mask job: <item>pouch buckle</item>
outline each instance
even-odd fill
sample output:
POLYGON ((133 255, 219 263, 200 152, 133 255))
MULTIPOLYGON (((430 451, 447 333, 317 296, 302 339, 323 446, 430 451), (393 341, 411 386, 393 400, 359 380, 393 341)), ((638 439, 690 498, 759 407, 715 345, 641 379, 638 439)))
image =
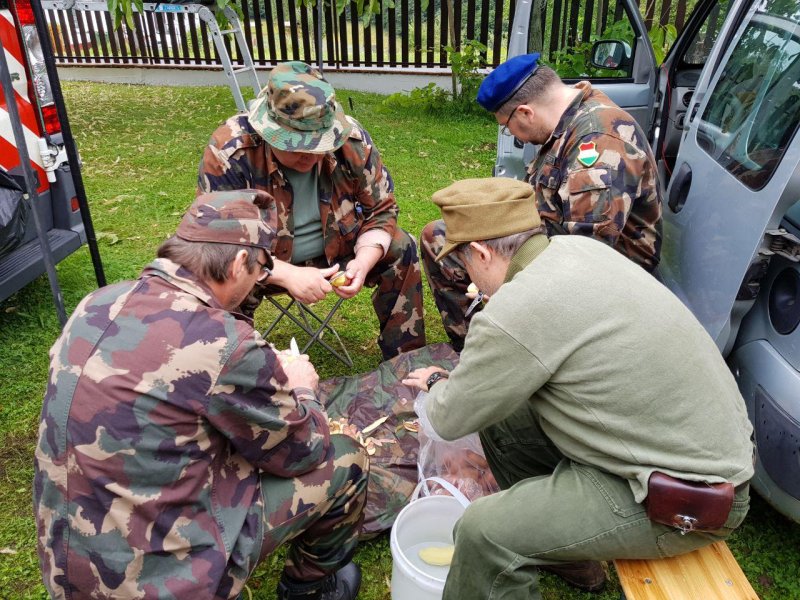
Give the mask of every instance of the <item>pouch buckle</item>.
POLYGON ((697 522, 697 519, 693 517, 685 515, 676 515, 675 527, 681 531, 681 535, 685 535, 690 532, 694 530, 697 522))

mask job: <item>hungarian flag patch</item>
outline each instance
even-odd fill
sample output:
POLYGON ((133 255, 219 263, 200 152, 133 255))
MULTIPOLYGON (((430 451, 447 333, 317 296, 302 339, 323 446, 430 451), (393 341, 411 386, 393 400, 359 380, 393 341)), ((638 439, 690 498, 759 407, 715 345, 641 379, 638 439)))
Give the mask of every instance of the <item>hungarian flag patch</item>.
POLYGON ((599 153, 597 151, 595 142, 588 142, 586 143, 580 144, 577 159, 580 163, 586 167, 590 167, 595 164, 599 157, 599 153))

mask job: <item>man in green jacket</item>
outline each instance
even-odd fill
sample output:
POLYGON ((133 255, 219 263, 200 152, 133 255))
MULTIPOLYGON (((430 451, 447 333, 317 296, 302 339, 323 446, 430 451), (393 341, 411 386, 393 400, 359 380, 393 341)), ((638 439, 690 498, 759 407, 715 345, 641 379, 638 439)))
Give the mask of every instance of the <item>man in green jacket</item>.
POLYGON ((433 195, 446 224, 447 238, 438 260, 454 252, 464 263, 471 279, 492 299, 472 321, 458 366, 449 374, 435 367, 414 370, 404 382, 430 393, 417 410, 441 439, 450 440, 478 431, 488 462, 503 491, 472 503, 455 528, 456 550, 444 592, 445 600, 468 598, 540 598, 536 585, 538 568, 554 571, 582 589, 600 589, 605 578, 598 561, 622 558, 656 558, 684 553, 727 537, 743 521, 749 505, 748 482, 753 474, 752 427, 733 377, 713 341, 688 309, 652 276, 609 246, 585 236, 557 236, 548 240, 540 223, 531 186, 509 178, 462 180, 433 195), (692 500, 681 514, 690 520, 674 521, 656 513, 657 502, 676 498, 654 485, 664 479, 682 488, 719 491, 713 500, 692 500), (717 513, 711 521, 693 520, 704 507, 717 513))

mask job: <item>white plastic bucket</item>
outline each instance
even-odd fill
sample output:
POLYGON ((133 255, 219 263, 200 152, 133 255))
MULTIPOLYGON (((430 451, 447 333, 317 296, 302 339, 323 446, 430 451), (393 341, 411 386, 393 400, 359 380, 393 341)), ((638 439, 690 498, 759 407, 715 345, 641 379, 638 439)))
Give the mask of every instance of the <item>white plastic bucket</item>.
POLYGON ((469 500, 459 491, 447 481, 433 476, 420 482, 411 497, 411 501, 399 514, 392 528, 390 536, 390 548, 393 561, 391 584, 391 600, 441 600, 448 567, 439 567, 426 564, 418 556, 418 552, 421 547, 453 544, 453 527, 468 506, 469 500), (419 493, 427 481, 435 481, 453 495, 449 496, 438 495, 419 498, 419 493))

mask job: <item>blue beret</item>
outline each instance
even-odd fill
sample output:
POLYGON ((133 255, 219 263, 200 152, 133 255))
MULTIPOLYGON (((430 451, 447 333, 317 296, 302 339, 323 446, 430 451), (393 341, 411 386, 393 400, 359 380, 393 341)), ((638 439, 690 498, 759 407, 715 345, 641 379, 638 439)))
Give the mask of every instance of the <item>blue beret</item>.
POLYGON ((495 112, 509 99, 514 95, 537 69, 540 53, 533 53, 512 58, 501 64, 484 79, 477 94, 477 101, 482 107, 491 112, 495 112))

